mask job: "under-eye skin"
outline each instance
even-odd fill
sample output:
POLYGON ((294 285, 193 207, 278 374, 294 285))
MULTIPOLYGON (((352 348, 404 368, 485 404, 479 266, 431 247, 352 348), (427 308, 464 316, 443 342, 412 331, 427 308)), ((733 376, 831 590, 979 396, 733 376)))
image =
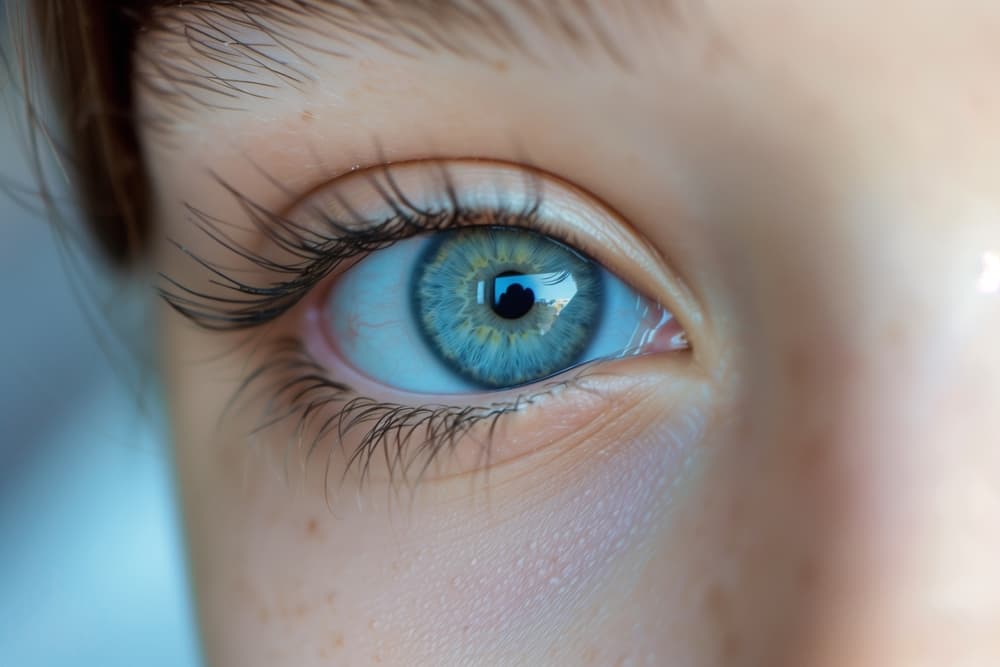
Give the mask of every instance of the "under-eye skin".
POLYGON ((371 474, 373 460, 384 460, 391 474, 423 475, 442 452, 458 453, 465 436, 480 434, 464 466, 474 468, 494 460, 490 439, 506 416, 529 413, 538 402, 566 419, 595 409, 594 395, 571 391, 606 360, 657 353, 680 353, 688 349, 687 337, 669 308, 640 293, 604 265, 589 229, 621 223, 602 204, 558 180, 512 165, 468 160, 390 165, 340 176, 279 217, 243 200, 268 247, 238 245, 207 213, 200 216, 203 231, 257 269, 257 282, 195 257, 212 278, 210 288, 198 291, 167 277, 166 303, 202 327, 215 330, 252 330, 268 337, 266 324, 289 315, 280 335, 250 347, 250 369, 231 402, 232 411, 255 421, 251 431, 300 447, 307 457, 323 456, 371 474))

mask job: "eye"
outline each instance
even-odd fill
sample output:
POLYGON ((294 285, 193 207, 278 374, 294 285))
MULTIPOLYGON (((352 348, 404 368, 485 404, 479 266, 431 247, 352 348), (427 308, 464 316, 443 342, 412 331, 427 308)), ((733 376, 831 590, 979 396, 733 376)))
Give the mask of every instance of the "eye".
POLYGON ((483 469, 528 453, 592 421, 604 411, 619 415, 651 392, 685 388, 691 354, 671 355, 666 364, 622 363, 623 373, 586 374, 573 368, 624 357, 690 349, 686 334, 669 303, 689 321, 698 322, 698 310, 653 246, 634 233, 628 223, 594 197, 556 177, 511 163, 469 159, 394 163, 341 174, 288 209, 276 212, 235 191, 238 204, 251 216, 249 229, 195 209, 200 231, 219 245, 218 258, 198 257, 179 241, 174 245, 206 275, 198 289, 164 275, 163 299, 176 311, 206 331, 247 332, 237 345, 246 355, 244 374, 225 408, 227 415, 251 415, 254 440, 264 434, 303 452, 307 461, 326 449, 325 480, 335 457, 346 473, 355 469, 362 480, 448 476, 483 469))
MULTIPOLYGON (((334 353, 355 371, 384 387, 421 394, 460 394, 502 390, 538 382, 589 362, 687 347, 683 333, 668 310, 637 292, 582 251, 551 234, 566 233, 581 214, 608 215, 596 202, 586 202, 574 194, 503 172, 499 182, 480 170, 477 174, 449 172, 447 181, 422 178, 419 191, 393 181, 398 195, 425 216, 445 216, 466 226, 416 236, 374 251, 338 277, 320 306, 319 320, 334 353)), ((348 200, 340 196, 336 206, 348 206, 348 200)))

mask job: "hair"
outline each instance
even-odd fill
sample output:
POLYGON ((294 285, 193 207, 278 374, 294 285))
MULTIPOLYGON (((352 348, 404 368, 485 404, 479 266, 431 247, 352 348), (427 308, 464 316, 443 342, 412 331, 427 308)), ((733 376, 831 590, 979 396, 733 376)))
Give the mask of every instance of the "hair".
MULTIPOLYGON (((150 237, 150 190, 134 115, 133 53, 137 37, 152 3, 148 0, 26 0, 28 25, 20 35, 30 35, 27 49, 22 49, 19 60, 24 60, 24 51, 31 50, 39 60, 60 133, 60 155, 76 193, 86 227, 108 261, 116 267, 127 267, 143 256, 150 237)), ((31 97, 29 82, 24 82, 30 117, 37 130, 46 132, 36 103, 31 97)))

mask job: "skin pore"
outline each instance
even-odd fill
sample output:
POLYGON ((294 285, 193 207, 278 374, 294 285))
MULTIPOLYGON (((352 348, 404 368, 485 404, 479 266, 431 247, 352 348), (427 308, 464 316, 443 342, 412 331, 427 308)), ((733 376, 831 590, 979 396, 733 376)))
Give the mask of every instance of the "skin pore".
MULTIPOLYGON (((1000 250, 1000 4, 979 1, 705 2, 386 2, 367 8, 319 1, 303 3, 202 3, 163 10, 140 40, 137 72, 143 143, 154 186, 159 241, 154 267, 185 288, 215 295, 212 276, 190 256, 226 267, 250 285, 266 285, 274 276, 230 250, 234 243, 274 257, 253 210, 292 215, 317 192, 335 192, 353 172, 388 164, 476 159, 511 165, 572 184, 608 213, 607 222, 571 232, 579 250, 678 317, 691 348, 597 363, 580 380, 499 418, 484 467, 480 427, 436 459, 418 481, 375 453, 365 477, 345 459, 362 431, 323 438, 309 457, 286 423, 258 430, 267 396, 225 407, 277 340, 301 340, 336 271, 280 316, 248 331, 209 332, 164 307, 160 333, 204 644, 211 665, 775 665, 844 666, 983 665, 1000 663, 1000 297, 989 274, 1000 250), (197 228, 207 214, 231 239, 229 249, 197 228)), ((447 397, 456 407, 484 404, 482 395, 447 397)), ((393 393, 369 383, 368 395, 393 393)))

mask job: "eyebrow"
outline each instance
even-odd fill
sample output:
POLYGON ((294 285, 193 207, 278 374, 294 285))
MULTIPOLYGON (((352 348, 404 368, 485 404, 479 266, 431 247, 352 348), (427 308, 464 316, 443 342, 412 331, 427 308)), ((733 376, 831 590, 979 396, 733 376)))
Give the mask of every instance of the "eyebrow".
POLYGON ((181 3, 177 0, 155 0, 147 14, 136 55, 139 83, 176 112, 195 107, 241 108, 249 98, 272 98, 284 85, 303 89, 319 77, 310 60, 319 54, 347 59, 356 57, 366 46, 374 46, 397 56, 413 58, 442 53, 458 58, 495 65, 498 54, 515 54, 541 66, 551 65, 553 47, 560 47, 576 60, 602 60, 626 71, 633 66, 629 55, 609 28, 612 23, 627 31, 657 30, 678 32, 687 22, 679 0, 634 0, 622 3, 589 0, 207 0, 181 3))

